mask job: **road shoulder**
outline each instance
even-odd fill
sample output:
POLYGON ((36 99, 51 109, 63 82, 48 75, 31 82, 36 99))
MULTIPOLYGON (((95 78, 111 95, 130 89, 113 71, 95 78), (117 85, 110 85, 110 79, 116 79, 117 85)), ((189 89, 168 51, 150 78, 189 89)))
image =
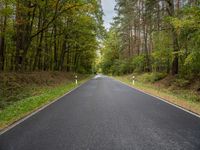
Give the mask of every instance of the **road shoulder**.
POLYGON ((155 99, 160 100, 171 105, 180 109, 197 117, 200 118, 200 106, 195 103, 181 99, 173 95, 171 95, 167 93, 165 93, 160 90, 156 90, 152 88, 151 89, 143 87, 137 86, 138 85, 137 82, 133 85, 132 82, 121 77, 114 77, 112 76, 111 78, 136 90, 143 93, 151 96, 157 98, 155 99))
POLYGON ((73 83, 64 86, 64 87, 59 87, 59 89, 55 88, 48 92, 43 96, 41 98, 35 99, 35 102, 28 101, 30 100, 27 100, 23 101, 23 100, 18 103, 17 103, 14 105, 12 105, 6 109, 0 112, 0 135, 1 135, 13 128, 27 119, 33 116, 44 109, 56 102, 60 100, 63 97, 76 90, 80 87, 88 82, 91 78, 91 77, 86 78, 86 79, 79 81, 78 85, 76 85, 73 83), (30 104, 28 105, 34 105, 28 109, 22 110, 21 109, 22 105, 25 106, 29 103, 30 102, 30 104), (49 94, 56 91, 60 91, 52 96, 49 94), (11 115, 9 114, 13 112, 12 110, 15 110, 15 114, 11 115), (39 103, 36 105, 33 103, 39 103), (61 90, 60 88, 61 88, 63 89, 61 90))

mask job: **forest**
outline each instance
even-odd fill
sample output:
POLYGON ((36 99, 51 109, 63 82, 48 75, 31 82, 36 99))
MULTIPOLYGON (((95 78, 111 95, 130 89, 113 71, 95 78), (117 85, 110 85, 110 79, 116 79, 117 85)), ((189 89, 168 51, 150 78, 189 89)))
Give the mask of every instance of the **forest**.
POLYGON ((61 71, 87 73, 91 73, 96 57, 96 52, 104 29, 102 25, 103 23, 102 16, 103 14, 100 0, 0 0, 0 72, 4 71, 9 72, 13 71, 16 72, 50 71, 61 71))
POLYGON ((149 72, 160 73, 159 76, 163 76, 170 75, 188 79, 194 78, 198 78, 200 73, 200 0, 116 0, 115 10, 117 14, 108 33, 103 45, 102 52, 102 61, 100 65, 103 73, 118 75, 129 74, 135 72, 149 72))
POLYGON ((94 71, 94 67, 98 56, 97 51, 101 48, 101 62, 99 66, 103 73, 119 75, 135 72, 161 72, 166 74, 177 75, 189 78, 199 75, 200 71, 200 22, 200 13, 199 0, 116 0, 115 10, 117 14, 113 21, 112 26, 106 34, 103 25, 103 12, 100 0, 0 0, 0 71, 30 72, 37 71, 61 71, 87 73, 94 71))
POLYGON ((104 37, 105 31, 103 24, 103 12, 100 0, 0 0, 0 130, 6 127, 41 107, 48 104, 63 95, 70 91, 91 78, 90 74, 94 73, 94 68, 97 56, 97 51, 100 47, 100 43, 104 37), (74 82, 77 76, 78 81, 74 82))
POLYGON ((69 150, 80 149, 91 150, 100 149, 104 150, 129 149, 147 150, 152 149, 156 150, 169 149, 180 150, 178 149, 200 150, 200 0, 0 0, 0 150, 69 150))
MULTIPOLYGON (((77 111, 79 107, 90 108, 90 110, 84 111, 78 110, 83 114, 87 112, 94 115, 98 107, 104 112, 103 108, 107 108, 106 111, 114 108, 121 114, 121 106, 114 107, 122 104, 124 110, 134 110, 122 116, 130 116, 137 113, 133 112, 136 107, 129 107, 130 106, 137 106, 142 100, 146 101, 140 105, 147 105, 141 108, 148 108, 148 100, 143 94, 137 95, 130 86, 134 88, 157 97, 195 113, 200 115, 200 0, 106 0, 16 0, 0 0, 0 131, 22 118, 43 107, 58 100, 62 96, 76 89, 83 95, 75 94, 72 100, 66 98, 66 107, 79 99, 81 103, 74 103, 74 111, 77 111), (115 15, 110 24, 109 28, 106 27, 105 18, 112 10, 115 15), (124 82, 118 84, 115 79, 124 82), (120 85, 123 83, 130 87, 120 85), (105 6, 110 10, 105 11, 105 6), (87 82, 87 87, 82 85, 87 82), (82 90, 76 88, 82 86, 82 90), (104 74, 95 76, 93 74, 104 74), (134 101, 139 103, 133 105, 134 101), (128 107, 125 108, 125 102, 128 107)), ((158 103, 151 103, 159 109, 162 109, 158 103)), ((112 117, 109 110, 108 120, 112 117)), ((97 118, 105 113, 100 113, 97 118)), ((147 111, 141 109, 141 113, 147 111)), ((65 106, 64 111, 68 111, 65 106)), ((122 118, 122 122, 127 119, 122 118)))

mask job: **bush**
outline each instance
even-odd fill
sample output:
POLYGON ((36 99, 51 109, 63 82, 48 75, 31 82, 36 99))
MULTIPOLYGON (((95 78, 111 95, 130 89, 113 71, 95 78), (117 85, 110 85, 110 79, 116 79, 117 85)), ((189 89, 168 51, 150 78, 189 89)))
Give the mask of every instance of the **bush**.
POLYGON ((155 82, 161 80, 167 76, 167 74, 165 73, 160 73, 156 72, 158 73, 152 73, 152 81, 155 82))
POLYGON ((162 73, 155 72, 151 73, 145 73, 139 77, 139 80, 143 82, 149 82, 153 83, 162 79, 166 77, 168 75, 166 73, 162 73))
POLYGON ((176 79, 175 81, 175 85, 179 87, 185 87, 189 85, 190 83, 190 81, 185 79, 181 79, 183 78, 179 79, 176 79))
POLYGON ((133 57, 131 64, 132 65, 132 69, 136 72, 143 72, 145 67, 145 55, 141 55, 133 57))

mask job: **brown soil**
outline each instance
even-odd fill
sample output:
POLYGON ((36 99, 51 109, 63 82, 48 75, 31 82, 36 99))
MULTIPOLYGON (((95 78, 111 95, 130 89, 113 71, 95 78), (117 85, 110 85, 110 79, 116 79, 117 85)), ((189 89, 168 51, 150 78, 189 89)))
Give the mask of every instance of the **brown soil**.
MULTIPOLYGON (((31 96, 40 94, 40 93, 44 91, 42 89, 52 88, 53 87, 62 84, 66 84, 74 81, 74 75, 73 73, 61 72, 41 72, 21 73, 17 73, 13 72, 11 73, 0 73, 0 109, 3 108, 8 105, 12 104, 12 103, 31 96)), ((79 79, 83 79, 85 77, 82 75, 78 75, 79 79)))

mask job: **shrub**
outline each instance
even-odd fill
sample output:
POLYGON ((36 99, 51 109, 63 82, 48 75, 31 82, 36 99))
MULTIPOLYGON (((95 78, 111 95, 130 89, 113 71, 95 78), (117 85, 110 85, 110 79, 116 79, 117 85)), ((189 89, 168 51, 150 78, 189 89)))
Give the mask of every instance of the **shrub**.
POLYGON ((166 77, 168 75, 165 73, 154 72, 152 73, 145 73, 139 77, 139 80, 143 82, 149 82, 153 83, 162 79, 166 77))
POLYGON ((141 55, 133 57, 131 64, 132 65, 132 69, 136 72, 143 72, 145 67, 145 55, 141 55))
POLYGON ((175 79, 175 85, 179 87, 185 87, 189 85, 190 81, 182 78, 180 79, 175 79))

